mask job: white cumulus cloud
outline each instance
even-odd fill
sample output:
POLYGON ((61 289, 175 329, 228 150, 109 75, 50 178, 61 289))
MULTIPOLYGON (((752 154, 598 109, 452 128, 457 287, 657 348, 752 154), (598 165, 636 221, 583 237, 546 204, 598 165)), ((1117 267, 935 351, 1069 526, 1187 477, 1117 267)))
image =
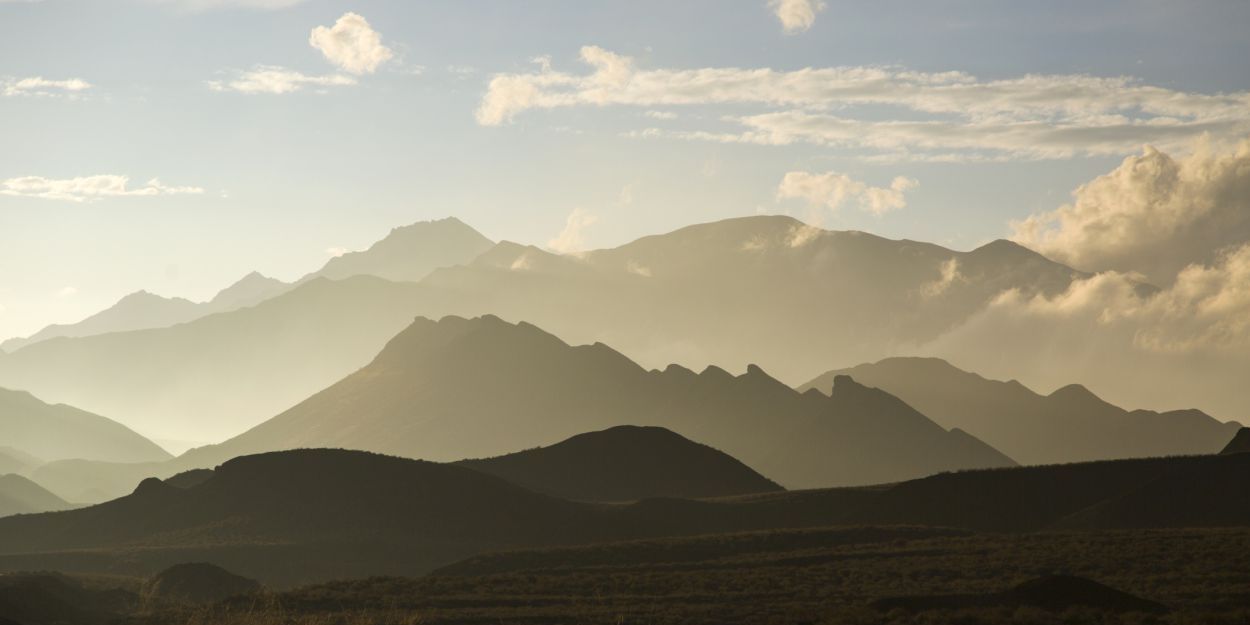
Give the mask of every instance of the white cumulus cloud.
POLYGON ((817 13, 825 9, 825 3, 819 0, 769 0, 769 5, 787 33, 795 33, 805 31, 811 28, 815 21, 817 13))
POLYGON ((1112 270, 1139 273, 1156 283, 1168 285, 1181 269, 1193 263, 1213 263, 1224 250, 1250 241, 1250 140, 1227 152, 1201 141, 1190 154, 1176 158, 1148 146, 1141 155, 1126 158, 1118 168, 1078 188, 1073 195, 1073 202, 1014 224, 1014 239, 1050 257, 1088 271, 1112 270))
POLYGON ((371 27, 365 18, 355 13, 349 12, 342 15, 332 27, 319 26, 312 29, 308 43, 323 54, 327 60, 345 71, 358 75, 374 73, 381 65, 394 57, 394 53, 382 43, 380 34, 371 27))
POLYGON ((792 171, 785 174, 777 189, 777 198, 782 199, 802 199, 814 205, 820 205, 836 211, 848 202, 856 202, 861 209, 878 215, 907 206, 905 192, 918 184, 916 180, 901 176, 895 177, 888 187, 872 187, 845 174, 836 172, 814 173, 803 171, 792 171))
POLYGON ((204 188, 185 186, 170 187, 163 184, 157 179, 152 179, 141 187, 129 187, 129 177, 120 175, 94 175, 64 179, 53 179, 37 176, 28 176, 12 178, 0 182, 0 195, 83 202, 112 197, 204 194, 204 188))

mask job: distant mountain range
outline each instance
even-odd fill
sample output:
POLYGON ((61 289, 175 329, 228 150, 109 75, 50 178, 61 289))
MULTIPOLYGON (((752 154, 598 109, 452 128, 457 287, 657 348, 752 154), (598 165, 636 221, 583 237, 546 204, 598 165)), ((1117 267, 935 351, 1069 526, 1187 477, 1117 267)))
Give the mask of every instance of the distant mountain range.
POLYGON ((172 326, 217 313, 226 312, 253 305, 281 293, 290 288, 288 284, 253 272, 219 293, 209 301, 198 303, 181 298, 168 298, 144 291, 135 292, 124 297, 111 307, 74 324, 49 326, 26 338, 14 338, 0 343, 0 351, 12 352, 26 346, 59 337, 83 337, 103 334, 172 326))
POLYGON ((71 458, 125 463, 162 461, 171 458, 170 454, 154 443, 117 422, 70 406, 47 404, 27 392, 0 389, 0 440, 4 446, 0 451, 0 461, 22 471, 46 461, 71 458))
POLYGON ((540 495, 469 468, 341 450, 295 450, 233 459, 185 488, 153 479, 142 482, 132 495, 87 509, 0 518, 0 571, 51 569, 148 575, 178 562, 205 561, 271 584, 284 585, 337 578, 390 574, 414 575, 478 553, 511 548, 577 544, 667 536, 687 536, 752 530, 827 526, 919 525, 1001 532, 1052 528, 1093 529, 1243 526, 1250 522, 1250 493, 1242 487, 1250 477, 1250 454, 1165 458, 960 472, 878 487, 773 493, 715 500, 650 499, 627 505, 584 504, 540 495))
POLYGON ((718 497, 780 491, 781 487, 729 455, 659 427, 617 426, 606 430, 578 435, 553 445, 485 459, 463 460, 455 464, 494 475, 533 491, 572 500, 618 502, 658 497, 693 498, 718 497))
POLYGON ((971 433, 1023 464, 1046 464, 1122 458, 1218 453, 1241 426, 1237 422, 1223 423, 1197 410, 1158 412, 1143 410, 1128 411, 1106 402, 1076 383, 1059 389, 1048 395, 1038 394, 1018 382, 991 380, 959 369, 939 358, 889 358, 878 362, 829 372, 797 388, 801 391, 813 389, 828 393, 836 376, 848 375, 863 383, 890 392, 946 428, 958 428, 971 433))
POLYGON ((838 361, 868 360, 936 336, 971 315, 1005 288, 1027 294, 1057 294, 1082 274, 1009 242, 999 241, 965 253, 929 244, 890 240, 863 233, 824 231, 783 216, 758 216, 692 226, 611 249, 566 257, 507 242, 495 244, 455 219, 401 227, 367 251, 339 256, 294 288, 254 306, 167 327, 41 342, 0 356, 0 385, 30 389, 42 397, 125 418, 143 432, 174 439, 220 440, 281 411, 361 366, 413 317, 497 315, 530 321, 576 343, 607 342, 648 368, 677 363, 701 369, 710 362, 739 371, 752 362, 792 384, 838 361), (384 282, 370 275, 420 282, 384 282))
POLYGON ((627 424, 660 426, 725 452, 789 488, 878 483, 918 477, 940 471, 1014 465, 1013 461, 965 432, 945 430, 889 394, 841 377, 831 397, 815 392, 800 394, 753 365, 740 377, 711 366, 699 373, 677 366, 648 371, 606 345, 571 346, 535 326, 486 316, 477 318, 446 317, 439 321, 419 318, 392 339, 370 364, 264 423, 220 445, 190 451, 179 460, 209 467, 222 459, 250 453, 304 447, 340 447, 442 461, 488 456, 545 444, 591 430, 627 424))

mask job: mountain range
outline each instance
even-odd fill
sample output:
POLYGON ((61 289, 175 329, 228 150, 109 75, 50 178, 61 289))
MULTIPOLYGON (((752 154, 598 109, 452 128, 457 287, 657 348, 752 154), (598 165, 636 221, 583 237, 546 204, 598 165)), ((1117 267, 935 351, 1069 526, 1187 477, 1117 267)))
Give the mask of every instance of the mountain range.
POLYGON ((22 476, 14 474, 0 475, 0 517, 4 517, 19 514, 26 514, 62 510, 72 507, 69 503, 43 488, 34 482, 22 476))
POLYGON ((826 373, 797 388, 828 392, 837 376, 848 375, 863 383, 890 392, 945 427, 966 430, 1023 464, 1050 464, 1106 459, 1215 453, 1222 449, 1240 428, 1240 423, 1219 421, 1197 410, 1156 411, 1123 409, 1104 401, 1079 384, 1067 385, 1047 395, 1038 394, 1016 381, 995 381, 959 369, 944 360, 933 358, 892 358, 826 373))
POLYGON ((40 342, 0 356, 0 384, 29 389, 42 397, 121 417, 146 434, 172 439, 221 440, 285 409, 363 365, 413 317, 497 315, 530 321, 574 343, 607 342, 648 368, 675 363, 702 369, 710 362, 737 372, 754 362, 782 380, 798 382, 838 361, 865 361, 930 339, 977 311, 1002 290, 1015 289, 1024 294, 1056 294, 1083 274, 1004 240, 965 253, 919 242, 889 240, 864 233, 824 231, 783 216, 756 216, 693 226, 612 248, 567 257, 508 242, 494 244, 456 219, 401 227, 368 250, 335 258, 294 287, 257 305, 172 326, 40 342), (378 276, 420 282, 383 282, 378 276))

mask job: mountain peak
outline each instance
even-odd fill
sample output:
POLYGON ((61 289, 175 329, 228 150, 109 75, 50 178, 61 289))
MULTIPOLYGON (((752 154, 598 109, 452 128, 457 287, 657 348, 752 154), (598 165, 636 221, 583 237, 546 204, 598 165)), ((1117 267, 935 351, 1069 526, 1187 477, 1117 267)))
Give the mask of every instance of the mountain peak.
POLYGON ((1250 453, 1250 427, 1241 427, 1219 454, 1223 455, 1241 453, 1250 453))
POLYGON ((1092 400, 1102 403, 1101 399, 1086 387, 1078 383, 1073 383, 1062 387, 1056 390, 1049 395, 1050 398, 1068 400, 1088 401, 1092 400))

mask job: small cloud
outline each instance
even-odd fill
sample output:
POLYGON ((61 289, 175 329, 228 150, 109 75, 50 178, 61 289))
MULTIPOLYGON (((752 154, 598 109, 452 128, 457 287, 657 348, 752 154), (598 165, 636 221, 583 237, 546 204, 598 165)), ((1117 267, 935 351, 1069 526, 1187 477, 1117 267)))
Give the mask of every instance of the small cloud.
POLYGON ((598 218, 579 207, 574 209, 568 216, 564 228, 556 237, 547 242, 548 247, 554 251, 563 254, 576 254, 584 249, 583 231, 590 226, 597 222, 598 218))
POLYGON ((641 265, 633 260, 629 260, 626 265, 626 269, 629 273, 643 277, 652 277, 652 272, 650 268, 641 265))
POLYGON ((793 171, 785 174, 777 190, 778 199, 798 198, 807 200, 811 205, 822 205, 835 211, 849 201, 855 200, 863 210, 880 215, 906 206, 905 192, 919 185, 916 180, 901 176, 896 176, 888 187, 872 187, 845 174, 834 172, 818 174, 801 171, 793 171))
POLYGON ((528 252, 517 257, 510 265, 509 269, 512 271, 528 271, 532 266, 532 262, 528 252))
POLYGON ((782 25, 784 30, 788 34, 793 34, 805 31, 811 28, 816 18, 816 14, 827 7, 822 0, 769 0, 769 5, 782 25))
POLYGON ((627 206, 633 203, 634 199, 634 184, 626 184, 621 189, 618 196, 617 205, 620 206, 627 206))
POLYGON ((673 120, 678 118, 677 113, 669 111, 653 110, 648 110, 643 115, 649 118, 660 120, 673 120))
POLYGON ((79 292, 77 288, 73 286, 66 286, 58 291, 57 296, 60 298, 65 299, 70 298, 74 296, 79 292))
POLYGON ((264 10, 274 10, 286 8, 299 4, 305 0, 147 0, 152 3, 169 5, 192 11, 206 11, 210 10, 234 8, 264 10))
POLYGON ((354 85, 357 81, 351 77, 337 74, 318 76, 312 76, 278 66, 268 66, 260 65, 248 71, 238 73, 235 79, 227 81, 206 81, 210 90, 221 92, 231 91, 250 94, 284 94, 298 91, 307 86, 321 87, 354 85))
POLYGON ((358 75, 375 73, 378 67, 394 57, 393 51, 382 44, 380 33, 373 30, 365 18, 353 12, 349 12, 342 15, 332 27, 317 26, 311 31, 309 42, 311 46, 321 51, 327 60, 346 71, 358 75))
POLYGON ((324 251, 329 255, 336 258, 340 257, 349 252, 346 248, 340 247, 329 247, 324 251))
POLYGON ((967 279, 959 272, 959 263, 957 258, 951 258, 944 262, 939 267, 939 278, 932 282, 926 284, 922 287, 921 292, 925 297, 935 297, 944 293, 953 285, 958 282, 963 282, 967 279))
POLYGON ((0 195, 84 202, 110 197, 204 194, 205 190, 199 187, 186 186, 172 187, 163 184, 155 177, 141 187, 129 188, 129 177, 120 175, 94 175, 65 179, 53 179, 37 176, 27 176, 8 179, 0 182, 0 195))
POLYGON ((7 97, 24 96, 47 97, 75 97, 80 93, 91 88, 91 84, 79 78, 75 78, 60 80, 52 80, 37 76, 25 78, 7 78, 0 81, 0 93, 7 97))

